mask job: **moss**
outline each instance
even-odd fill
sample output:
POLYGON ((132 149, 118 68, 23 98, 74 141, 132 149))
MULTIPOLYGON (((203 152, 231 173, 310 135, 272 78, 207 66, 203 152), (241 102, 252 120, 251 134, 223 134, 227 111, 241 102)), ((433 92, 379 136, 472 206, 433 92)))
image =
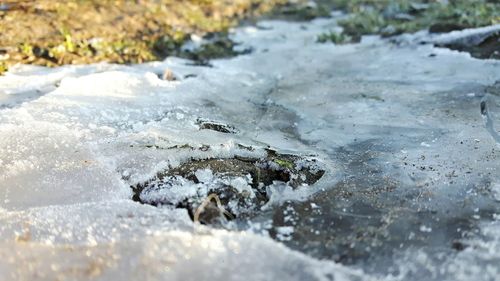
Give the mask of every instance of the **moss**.
POLYGON ((294 167, 294 162, 291 161, 286 159, 274 159, 273 161, 277 164, 283 168, 289 169, 293 169, 294 167))

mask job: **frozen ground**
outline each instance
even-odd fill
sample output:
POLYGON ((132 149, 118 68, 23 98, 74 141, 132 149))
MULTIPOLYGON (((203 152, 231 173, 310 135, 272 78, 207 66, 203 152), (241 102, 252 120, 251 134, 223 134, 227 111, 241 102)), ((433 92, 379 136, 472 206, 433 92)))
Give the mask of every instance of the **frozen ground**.
MULTIPOLYGON (((365 38, 361 44, 341 46, 315 43, 317 34, 336 27, 335 20, 320 20, 306 24, 265 21, 252 28, 240 28, 234 35, 244 48, 252 47, 253 54, 213 62, 213 67, 199 67, 178 59, 133 66, 97 65, 49 69, 21 66, 0 79, 0 274, 2 280, 217 280, 498 280, 500 259, 500 148, 492 135, 497 131, 500 98, 494 82, 500 78, 500 62, 474 59, 467 54, 417 43, 423 38, 432 41, 425 33, 402 38, 396 44, 377 38, 365 38), (217 229, 193 224, 185 210, 134 203, 130 186, 147 181, 159 172, 195 159, 245 157, 265 157, 267 148, 317 159, 326 172, 316 184, 294 190, 273 182, 272 199, 248 222, 217 229), (233 134, 199 128, 199 119, 215 121, 235 129, 233 134), (176 82, 158 78, 168 68, 179 78, 176 82), (490 123, 487 128, 481 114, 481 100, 487 105, 490 123)), ((178 186, 166 195, 177 198, 201 191, 203 184, 178 186)), ((206 170, 201 177, 211 178, 206 170)))

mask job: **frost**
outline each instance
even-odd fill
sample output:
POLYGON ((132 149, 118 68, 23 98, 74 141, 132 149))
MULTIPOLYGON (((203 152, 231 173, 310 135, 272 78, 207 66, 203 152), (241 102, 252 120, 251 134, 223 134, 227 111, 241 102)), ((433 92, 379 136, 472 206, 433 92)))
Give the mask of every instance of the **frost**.
POLYGON ((424 225, 421 225, 423 226, 419 226, 421 227, 419 228, 421 232, 426 232, 428 233, 432 232, 432 228, 430 227, 428 227, 424 225))
POLYGON ((198 180, 203 183, 208 183, 212 181, 213 179, 213 174, 211 170, 207 169, 200 169, 195 172, 195 175, 198 180))
POLYGON ((277 227, 276 230, 277 234, 276 235, 278 240, 283 241, 288 241, 292 239, 291 235, 293 234, 294 230, 294 228, 290 226, 285 226, 281 227, 277 227))
POLYGON ((500 202, 500 184, 495 184, 494 186, 493 184, 492 190, 492 194, 495 200, 500 202))
POLYGON ((247 178, 238 177, 238 178, 230 179, 232 180, 228 183, 240 193, 244 193, 248 195, 245 197, 249 197, 251 198, 255 197, 255 195, 252 189, 249 185, 248 183, 249 183, 247 178))

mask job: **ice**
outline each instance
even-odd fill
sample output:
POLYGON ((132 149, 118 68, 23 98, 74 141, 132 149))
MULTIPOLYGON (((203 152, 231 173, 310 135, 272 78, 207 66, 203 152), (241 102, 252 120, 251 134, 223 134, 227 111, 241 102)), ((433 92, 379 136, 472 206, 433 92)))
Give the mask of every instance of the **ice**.
POLYGON ((205 198, 208 194, 208 189, 207 185, 203 184, 197 184, 193 182, 182 177, 174 177, 169 184, 164 184, 160 182, 152 186, 152 187, 141 194, 140 199, 144 202, 150 203, 159 201, 168 202, 175 205, 189 198, 194 197, 200 197, 205 198))
POLYGON ((2 207, 10 209, 23 209, 31 207, 106 200, 129 197, 131 193, 128 187, 121 181, 119 176, 108 168, 105 163, 99 161, 89 147, 82 144, 81 139, 85 137, 82 132, 72 130, 60 124, 35 120, 26 112, 19 112, 25 119, 17 124, 3 123, 0 127, 0 152, 2 159, 0 166, 0 195, 2 199, 2 207))
POLYGON ((200 169, 195 172, 195 175, 198 180, 203 183, 208 183, 212 181, 213 179, 213 174, 211 170, 209 169, 200 169))
POLYGON ((433 35, 431 41, 437 44, 460 43, 466 45, 477 45, 481 43, 487 37, 500 31, 500 24, 493 25, 484 27, 466 29, 458 31, 454 31, 447 33, 443 34, 433 35))
POLYGON ((292 239, 291 235, 292 235, 294 230, 293 227, 287 226, 285 227, 280 227, 276 229, 277 231, 277 239, 281 241, 291 240, 292 239))
POLYGON ((175 231, 147 236, 140 240, 103 244, 98 247, 80 246, 50 246, 26 243, 14 244, 2 244, 0 251, 6 270, 2 276, 15 280, 36 278, 43 279, 55 276, 68 279, 113 280, 135 279, 140 278, 147 280, 206 280, 211 278, 234 280, 275 280, 283 278, 290 280, 369 280, 371 278, 363 278, 362 273, 348 270, 330 262, 312 260, 304 255, 292 251, 270 240, 252 235, 223 232, 217 232, 194 235, 190 232, 175 231), (248 253, 259 253, 254 255, 248 253))
MULTIPOLYGON (((496 128, 485 124, 480 109, 487 88, 500 78, 500 63, 493 60, 476 60, 470 55, 415 42, 435 40, 425 32, 398 38, 398 45, 377 37, 364 38, 360 44, 340 46, 315 42, 320 33, 337 27, 335 18, 303 23, 272 21, 258 23, 257 27, 236 29, 232 37, 254 52, 248 55, 213 61, 213 68, 188 65, 189 61, 173 58, 160 62, 126 66, 102 64, 48 69, 21 65, 0 79, 0 275, 8 280, 121 280, 125 279, 168 280, 466 280, 493 280, 497 278, 500 247, 498 189, 500 182, 500 148, 490 132, 496 128), (325 174, 316 184, 294 188, 279 180, 267 186, 271 198, 246 228, 228 231, 194 224, 185 209, 175 209, 174 204, 155 207, 133 202, 131 186, 147 182, 159 173, 198 159, 264 158, 270 149, 316 160, 325 174), (200 126, 200 119, 236 130, 223 132, 200 126), (181 79, 167 82, 159 77, 167 68, 181 79)), ((250 176, 217 175, 209 169, 194 170, 198 182, 181 177, 169 182, 169 188, 158 188, 144 195, 143 201, 162 199, 174 203, 193 197, 206 198, 209 187, 229 185, 251 196, 250 176)), ((488 97, 490 120, 496 119, 498 96, 491 92, 488 97)), ((306 160, 295 163, 296 168, 311 165, 306 160)))
POLYGON ((255 195, 252 189, 249 184, 250 183, 252 182, 247 178, 238 177, 231 180, 229 184, 234 187, 237 191, 239 193, 249 194, 247 196, 251 198, 255 197, 255 195))
POLYGON ((497 184, 493 185, 492 189, 492 193, 494 197, 494 199, 500 202, 500 184, 497 184))

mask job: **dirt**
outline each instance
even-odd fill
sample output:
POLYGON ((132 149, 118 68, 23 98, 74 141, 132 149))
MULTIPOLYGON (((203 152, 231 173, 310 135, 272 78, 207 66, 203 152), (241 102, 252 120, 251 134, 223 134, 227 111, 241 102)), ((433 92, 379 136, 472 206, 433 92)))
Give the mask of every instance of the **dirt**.
MULTIPOLYGON (((52 66, 67 64, 78 64, 105 61, 116 63, 139 63, 163 58, 170 55, 177 55, 181 45, 194 34, 201 36, 216 33, 227 33, 228 29, 236 25, 243 18, 256 17, 287 1, 284 0, 242 0, 238 1, 220 0, 198 0, 178 1, 174 0, 104 1, 93 0, 85 1, 70 0, 64 1, 38 0, 40 1, 2 1, 0 12, 0 29, 2 33, 0 40, 0 74, 11 66, 18 63, 52 66)), ((216 40, 213 45, 203 48, 199 54, 185 54, 185 56, 199 57, 204 60, 208 58, 225 56, 232 43, 224 40, 216 40)))

